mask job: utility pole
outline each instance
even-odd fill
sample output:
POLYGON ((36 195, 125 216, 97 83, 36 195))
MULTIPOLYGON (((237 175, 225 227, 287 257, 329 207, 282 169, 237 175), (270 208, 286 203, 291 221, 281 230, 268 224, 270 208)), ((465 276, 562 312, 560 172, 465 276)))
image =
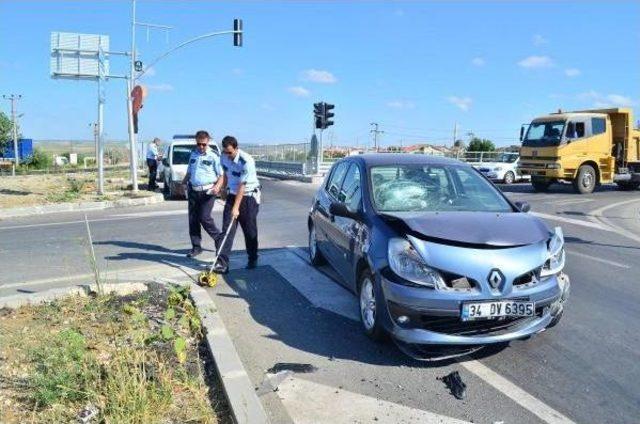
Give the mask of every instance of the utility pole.
POLYGON ((132 0, 131 27, 131 40, 130 63, 130 71, 126 86, 127 92, 128 133, 129 135, 130 159, 130 170, 132 181, 132 190, 134 193, 138 191, 137 170, 137 160, 135 136, 133 118, 133 109, 132 96, 133 86, 135 79, 135 67, 136 55, 135 46, 136 24, 136 0, 132 0))
POLYGON ((454 122, 453 137, 453 147, 455 147, 455 144, 457 140, 457 133, 458 129, 457 122, 454 122))
POLYGON ((379 124, 375 122, 369 124, 375 128, 369 131, 374 134, 374 148, 375 152, 379 152, 378 141, 378 135, 380 134, 384 134, 384 131, 379 130, 379 124))
POLYGON ((16 102, 21 99, 21 95, 10 94, 12 95, 3 95, 3 98, 9 100, 11 103, 11 108, 12 130, 13 135, 14 155, 14 167, 12 173, 15 177, 15 170, 19 164, 19 153, 17 136, 17 121, 16 102))

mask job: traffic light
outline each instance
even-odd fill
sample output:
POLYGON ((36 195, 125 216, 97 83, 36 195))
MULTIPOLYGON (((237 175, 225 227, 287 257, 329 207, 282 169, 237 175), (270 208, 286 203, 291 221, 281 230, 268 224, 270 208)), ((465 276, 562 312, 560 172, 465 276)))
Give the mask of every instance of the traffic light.
POLYGON ((331 113, 330 110, 334 109, 335 105, 324 103, 323 114, 323 129, 325 129, 330 126, 335 124, 334 123, 331 119, 334 115, 334 113, 331 113))
POLYGON ((233 45, 237 47, 242 47, 243 43, 243 24, 242 19, 234 19, 234 28, 233 41, 233 45))
POLYGON ((314 103, 314 114, 315 128, 318 129, 323 129, 323 103, 314 103))

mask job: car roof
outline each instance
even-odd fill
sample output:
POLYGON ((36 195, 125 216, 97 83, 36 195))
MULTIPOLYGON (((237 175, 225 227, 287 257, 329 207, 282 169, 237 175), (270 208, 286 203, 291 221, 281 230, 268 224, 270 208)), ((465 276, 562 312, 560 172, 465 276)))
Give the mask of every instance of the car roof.
POLYGON ((438 156, 434 156, 421 154, 397 153, 368 153, 360 155, 347 157, 342 160, 356 161, 361 163, 368 167, 374 166, 395 165, 455 165, 470 166, 470 165, 455 159, 438 156))

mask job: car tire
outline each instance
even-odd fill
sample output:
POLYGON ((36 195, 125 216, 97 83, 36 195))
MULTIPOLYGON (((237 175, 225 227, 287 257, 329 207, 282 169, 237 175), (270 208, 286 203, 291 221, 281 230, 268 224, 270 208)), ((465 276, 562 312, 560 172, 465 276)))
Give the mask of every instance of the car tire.
POLYGON ((308 240, 309 244, 309 253, 310 263, 314 266, 320 266, 325 264, 326 260, 322 254, 319 250, 317 244, 317 237, 315 227, 312 223, 309 229, 309 236, 308 240))
POLYGON ((533 179, 532 177, 531 182, 534 192, 547 192, 551 183, 551 181, 543 179, 533 179))
POLYGON ((360 277, 358 287, 358 292, 360 316, 362 326, 365 333, 368 337, 377 342, 385 341, 387 336, 385 329, 383 328, 381 314, 379 313, 384 307, 383 301, 378 296, 375 284, 375 279, 369 270, 365 270, 360 277))
POLYGON ((514 183, 515 181, 515 174, 511 171, 507 171, 504 176, 503 181, 504 184, 509 185, 514 183))
POLYGON ((576 177, 573 181, 573 186, 575 191, 580 194, 589 194, 593 192, 596 186, 597 182, 597 174, 595 169, 590 165, 583 165, 579 167, 576 177))
POLYGON ((170 189, 169 184, 166 179, 163 179, 163 193, 167 199, 168 198, 170 197, 170 189))
POLYGON ((632 181, 626 181, 624 182, 617 182, 618 188, 623 191, 632 191, 637 190, 640 186, 640 182, 632 181))

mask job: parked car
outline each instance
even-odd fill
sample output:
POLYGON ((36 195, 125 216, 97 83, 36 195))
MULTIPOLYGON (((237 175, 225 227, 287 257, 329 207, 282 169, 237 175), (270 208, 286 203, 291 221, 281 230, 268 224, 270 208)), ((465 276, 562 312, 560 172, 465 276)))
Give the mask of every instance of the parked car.
MULTIPOLYGON (((186 187, 181 183, 186 174, 191 152, 196 148, 196 141, 193 135, 185 136, 176 135, 164 151, 163 158, 158 169, 157 179, 164 183, 164 192, 166 196, 173 199, 186 197, 186 187)), ((208 146, 220 155, 220 149, 212 140, 208 146)))
POLYGON ((389 334, 402 350, 417 358, 429 358, 437 346, 439 354, 458 355, 480 346, 527 338, 557 324, 569 294, 570 280, 563 272, 565 260, 563 233, 560 228, 549 229, 543 221, 527 213, 529 206, 526 202, 512 202, 470 165, 450 159, 422 155, 400 154, 366 154, 345 158, 336 162, 314 198, 308 219, 310 262, 316 266, 327 262, 336 270, 342 283, 358 296, 362 327, 368 336, 379 341, 389 334))
POLYGON ((519 153, 502 153, 497 156, 495 160, 481 162, 471 164, 488 178, 495 182, 500 182, 506 184, 512 184, 517 181, 530 180, 530 176, 521 174, 518 169, 519 159, 519 153))

